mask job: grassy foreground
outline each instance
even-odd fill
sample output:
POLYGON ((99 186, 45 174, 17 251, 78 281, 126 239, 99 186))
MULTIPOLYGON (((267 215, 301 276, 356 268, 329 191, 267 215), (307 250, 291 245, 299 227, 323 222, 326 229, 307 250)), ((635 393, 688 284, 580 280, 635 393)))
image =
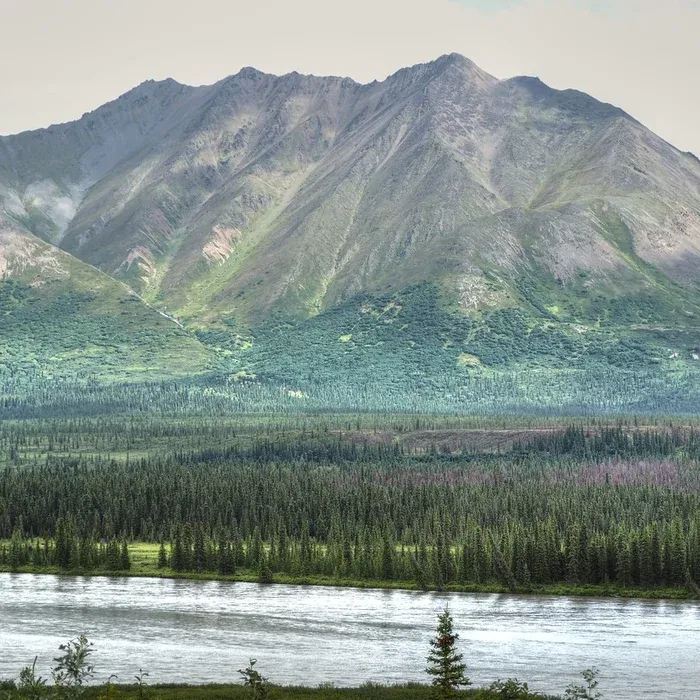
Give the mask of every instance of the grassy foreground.
MULTIPOLYGON (((140 689, 135 686, 92 687, 83 697, 90 700, 126 700, 130 698, 147 698, 151 700, 251 700, 250 690, 240 685, 211 685, 197 686, 175 685, 161 685, 140 689)), ((323 687, 315 688, 270 686, 269 691, 269 700, 434 700, 434 691, 430 686, 414 684, 399 686, 382 686, 368 684, 358 688, 343 688, 323 687)), ((467 700, 496 700, 503 696, 485 689, 471 689, 457 692, 455 697, 467 700)), ((532 700, 554 700, 554 696, 544 696, 531 694, 532 700)))

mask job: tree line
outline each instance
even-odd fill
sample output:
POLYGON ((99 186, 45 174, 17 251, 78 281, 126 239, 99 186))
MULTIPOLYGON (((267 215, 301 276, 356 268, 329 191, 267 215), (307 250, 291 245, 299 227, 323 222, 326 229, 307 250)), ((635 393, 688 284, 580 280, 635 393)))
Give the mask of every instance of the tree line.
MULTIPOLYGON (((390 377, 398 365, 395 355, 384 349, 376 361, 366 366, 370 375, 358 376, 351 356, 344 359, 350 364, 340 375, 334 362, 327 363, 322 378, 317 371, 292 372, 288 366, 272 373, 246 373, 234 365, 227 371, 218 370, 202 376, 151 382, 146 381, 117 383, 104 380, 99 373, 87 378, 77 372, 61 377, 32 362, 0 363, 0 419, 32 419, 110 415, 161 415, 227 417, 235 414, 276 415, 299 415, 305 413, 355 412, 477 415, 481 416, 534 415, 542 417, 659 415, 696 416, 699 399, 697 369, 661 371, 657 368, 593 368, 582 371, 548 370, 502 366, 492 373, 455 366, 454 357, 440 370, 426 371, 419 362, 396 381, 390 377)), ((273 351, 275 358, 284 353, 273 351)), ((340 345, 335 335, 333 345, 340 345)))
POLYGON ((180 455, 122 463, 94 458, 49 460, 49 464, 0 470, 0 561, 4 566, 45 565, 66 569, 116 569, 115 547, 128 552, 125 542, 141 541, 161 543, 161 566, 178 571, 231 573, 238 569, 302 576, 321 576, 360 580, 411 581, 422 587, 496 582, 511 589, 558 583, 658 587, 692 587, 700 578, 700 492, 697 487, 698 463, 689 459, 634 462, 619 460, 597 463, 512 455, 494 459, 446 462, 438 457, 407 461, 393 456, 380 464, 370 461, 268 461, 180 455))
POLYGON ((115 537, 110 540, 100 540, 90 537, 76 535, 74 521, 59 519, 56 526, 55 538, 33 541, 23 537, 19 530, 15 530, 9 542, 0 547, 0 564, 15 570, 29 566, 42 568, 54 566, 65 571, 79 570, 88 572, 98 570, 110 572, 122 572, 131 570, 131 558, 126 540, 118 541, 115 537))

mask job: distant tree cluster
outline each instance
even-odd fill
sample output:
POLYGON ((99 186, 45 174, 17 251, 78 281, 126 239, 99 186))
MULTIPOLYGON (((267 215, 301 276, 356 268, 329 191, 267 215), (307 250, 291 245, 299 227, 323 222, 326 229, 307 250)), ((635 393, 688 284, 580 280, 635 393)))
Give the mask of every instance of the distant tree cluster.
POLYGON ((128 571, 132 567, 126 539, 97 540, 90 536, 77 536, 74 520, 58 518, 53 539, 29 540, 23 536, 20 530, 15 530, 8 544, 0 545, 0 564, 15 570, 28 566, 43 568, 54 566, 66 571, 77 570, 89 571, 100 569, 111 572, 128 571))

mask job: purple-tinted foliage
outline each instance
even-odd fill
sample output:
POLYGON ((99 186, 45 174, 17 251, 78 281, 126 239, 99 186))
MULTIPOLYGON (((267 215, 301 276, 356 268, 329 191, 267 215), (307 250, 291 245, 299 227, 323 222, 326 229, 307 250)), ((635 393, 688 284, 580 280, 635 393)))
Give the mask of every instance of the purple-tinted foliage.
POLYGON ((645 459, 627 460, 613 459, 605 462, 584 464, 578 473, 576 483, 587 485, 596 485, 608 483, 615 486, 646 485, 661 486, 671 488, 684 488, 684 479, 677 462, 670 459, 645 459))
POLYGON ((700 463, 694 460, 680 460, 672 458, 636 458, 632 459, 612 458, 606 461, 596 462, 589 461, 543 462, 525 463, 520 465, 504 463, 476 462, 460 467, 441 468, 437 467, 429 471, 399 470, 383 474, 379 473, 374 476, 380 484, 400 486, 433 486, 456 487, 467 485, 496 486, 514 482, 539 484, 543 486, 601 486, 606 484, 617 487, 636 486, 651 486, 689 492, 700 492, 700 463))

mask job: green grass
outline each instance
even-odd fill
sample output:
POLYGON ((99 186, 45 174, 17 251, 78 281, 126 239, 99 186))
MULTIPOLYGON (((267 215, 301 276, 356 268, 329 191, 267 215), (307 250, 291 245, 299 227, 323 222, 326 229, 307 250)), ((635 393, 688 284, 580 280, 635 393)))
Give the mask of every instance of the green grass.
MULTIPOLYGON (((269 696, 270 700, 434 700, 434 695, 431 687, 415 684, 391 686, 368 685, 357 688, 344 688, 322 687, 316 688, 271 686, 269 696)), ((143 697, 149 700, 249 700, 253 697, 248 690, 240 685, 213 684, 200 686, 176 685, 156 685, 145 689, 143 696, 139 695, 139 689, 134 686, 113 686, 110 690, 106 686, 90 688, 83 697, 92 700, 126 699, 143 697)), ((469 689, 458 692, 455 697, 467 700, 497 700, 499 696, 485 689, 469 689)), ((545 696, 531 695, 533 699, 545 700, 545 696)))

